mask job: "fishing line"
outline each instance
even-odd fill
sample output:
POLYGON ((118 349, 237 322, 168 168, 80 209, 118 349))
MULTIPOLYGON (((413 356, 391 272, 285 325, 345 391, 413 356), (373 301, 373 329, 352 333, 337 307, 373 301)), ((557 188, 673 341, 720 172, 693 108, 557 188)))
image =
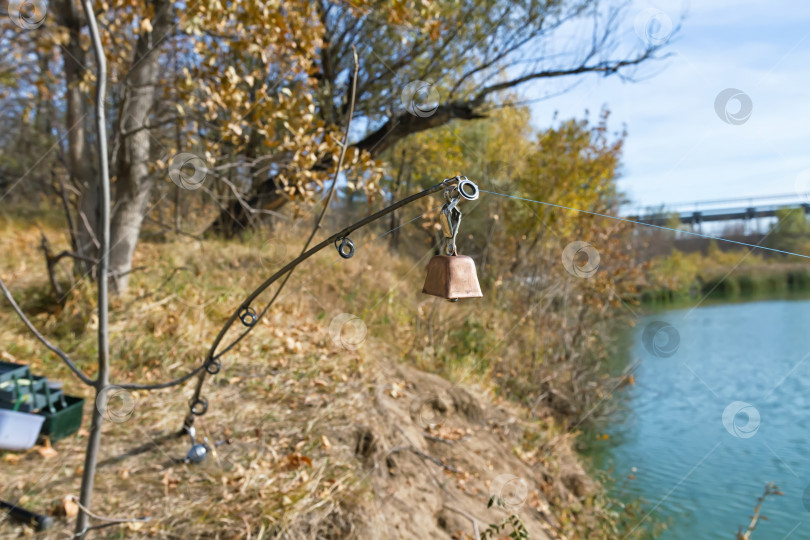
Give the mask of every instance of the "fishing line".
POLYGON ((715 236, 709 235, 657 225, 606 214, 585 210, 552 203, 541 201, 495 192, 480 189, 481 192, 518 200, 529 202, 556 208, 569 210, 614 220, 632 224, 645 226, 673 232, 686 234, 703 238, 715 240, 768 251, 810 259, 810 255, 805 255, 763 246, 742 242, 715 236))
POLYGON ((435 207, 420 215, 390 230, 378 235, 375 240, 380 238, 393 232, 419 219, 432 212, 439 210, 442 205, 435 207))

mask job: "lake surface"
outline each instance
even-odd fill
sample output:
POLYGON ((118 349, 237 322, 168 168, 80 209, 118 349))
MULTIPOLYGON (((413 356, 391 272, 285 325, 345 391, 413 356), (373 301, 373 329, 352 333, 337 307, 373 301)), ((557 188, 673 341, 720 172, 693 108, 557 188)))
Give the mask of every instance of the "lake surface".
POLYGON ((810 301, 781 300, 707 306, 667 311, 643 318, 634 330, 629 350, 630 362, 639 362, 635 372, 635 385, 624 390, 625 411, 606 429, 610 439, 595 451, 596 466, 613 472, 615 494, 623 498, 641 498, 653 518, 672 521, 661 539, 732 539, 739 526, 746 525, 767 482, 775 482, 785 495, 767 498, 762 512, 770 521, 760 521, 751 540, 810 539, 810 328, 810 301))

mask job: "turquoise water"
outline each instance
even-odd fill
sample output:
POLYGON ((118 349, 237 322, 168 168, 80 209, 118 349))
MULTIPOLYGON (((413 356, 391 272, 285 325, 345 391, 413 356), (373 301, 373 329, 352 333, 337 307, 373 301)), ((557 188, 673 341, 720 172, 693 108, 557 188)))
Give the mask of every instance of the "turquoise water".
POLYGON ((624 391, 626 411, 608 427, 609 442, 596 453, 599 468, 612 470, 616 494, 624 498, 641 498, 651 518, 671 521, 662 539, 732 539, 739 526, 746 525, 767 482, 775 482, 785 495, 767 498, 762 512, 770 521, 760 521, 751 539, 810 539, 810 334, 810 301, 779 300, 710 306, 666 311, 643 319, 632 332, 630 362, 639 362, 635 372, 635 384, 624 391))

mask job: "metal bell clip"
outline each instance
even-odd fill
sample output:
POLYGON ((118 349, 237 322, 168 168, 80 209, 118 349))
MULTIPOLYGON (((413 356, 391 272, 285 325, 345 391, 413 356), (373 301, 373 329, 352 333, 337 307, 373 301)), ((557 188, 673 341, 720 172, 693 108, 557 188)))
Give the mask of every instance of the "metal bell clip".
POLYGON ((457 184, 453 186, 448 183, 448 187, 445 193, 446 202, 442 207, 439 217, 440 224, 446 241, 445 254, 432 257, 428 264, 426 280, 422 292, 431 295, 447 299, 454 302, 462 298, 477 298, 483 296, 479 284, 473 259, 468 256, 458 255, 456 240, 462 216, 458 204, 461 198, 468 200, 477 200, 479 193, 478 187, 465 177, 456 177, 457 184))

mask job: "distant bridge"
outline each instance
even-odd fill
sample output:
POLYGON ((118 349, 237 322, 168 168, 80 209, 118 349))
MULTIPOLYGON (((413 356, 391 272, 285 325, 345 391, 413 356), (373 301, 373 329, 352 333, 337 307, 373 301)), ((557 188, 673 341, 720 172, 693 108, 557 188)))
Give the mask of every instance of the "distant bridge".
POLYGON ((794 193, 793 194, 738 198, 720 199, 666 204, 655 210, 649 208, 645 211, 638 211, 625 214, 626 218, 643 223, 662 226, 672 222, 676 213, 679 223, 691 225, 693 230, 700 230, 702 223, 742 220, 746 224, 754 224, 758 218, 768 218, 775 217, 778 210, 802 208, 806 215, 810 214, 810 203, 794 193))

